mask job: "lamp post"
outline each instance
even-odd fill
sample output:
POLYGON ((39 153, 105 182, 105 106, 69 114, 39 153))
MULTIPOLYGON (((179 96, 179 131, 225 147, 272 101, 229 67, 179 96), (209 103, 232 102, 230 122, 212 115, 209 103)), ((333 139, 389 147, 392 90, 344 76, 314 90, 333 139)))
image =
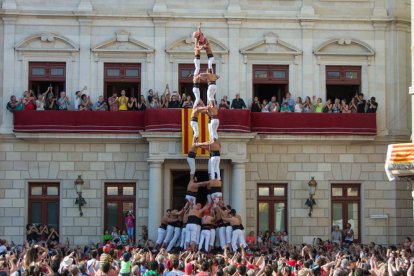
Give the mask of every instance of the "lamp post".
POLYGON ((78 178, 74 181, 76 193, 77 193, 78 197, 76 198, 75 205, 78 205, 81 218, 83 215, 82 208, 86 203, 85 199, 82 196, 82 192, 84 181, 81 176, 82 175, 78 175, 78 178))
POLYGON ((308 183, 309 191, 309 198, 306 200, 305 205, 307 205, 309 207, 309 211, 308 216, 310 217, 312 216, 313 206, 316 205, 316 202, 314 198, 312 197, 315 195, 316 191, 317 183, 314 179, 314 177, 311 177, 311 179, 308 183))

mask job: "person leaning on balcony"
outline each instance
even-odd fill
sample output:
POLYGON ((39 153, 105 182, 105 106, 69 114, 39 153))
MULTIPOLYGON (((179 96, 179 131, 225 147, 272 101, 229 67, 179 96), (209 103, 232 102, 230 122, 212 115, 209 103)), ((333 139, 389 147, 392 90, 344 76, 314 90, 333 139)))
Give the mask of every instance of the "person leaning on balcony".
POLYGON ((350 110, 348 105, 346 101, 346 99, 342 99, 341 102, 341 113, 351 113, 351 110, 350 110))
POLYGON ((324 106, 323 107, 322 112, 325 113, 332 113, 333 105, 334 104, 332 104, 330 99, 327 99, 327 100, 324 106))
POLYGON ((227 105, 227 101, 223 98, 222 98, 219 105, 219 109, 228 109, 230 108, 228 104, 227 105))
POLYGON ((45 102, 44 95, 41 93, 39 93, 36 101, 36 110, 39 111, 43 111, 46 109, 44 108, 45 102))
POLYGON ((285 95, 285 98, 283 98, 282 105, 286 102, 288 105, 290 110, 293 111, 294 111, 295 105, 295 100, 291 97, 291 93, 289 92, 288 91, 285 95))
POLYGON ((352 113, 357 113, 357 101, 356 97, 353 97, 351 100, 350 104, 349 105, 349 109, 351 112, 352 113))
POLYGON ((372 98, 368 101, 367 106, 367 111, 365 112, 370 113, 376 113, 378 107, 378 103, 376 102, 376 98, 374 97, 370 97, 372 98))
POLYGON ((145 102, 145 98, 142 94, 140 97, 140 99, 137 104, 138 104, 137 106, 139 111, 145 111, 147 107, 146 100, 145 102))
POLYGON ((98 101, 94 103, 92 110, 95 111, 106 111, 108 110, 108 106, 106 102, 105 101, 104 97, 101 95, 100 97, 99 95, 98 101))
POLYGON ((61 91, 63 92, 60 92, 60 96, 58 100, 58 109, 61 110, 68 110, 69 106, 70 106, 70 102, 67 96, 65 91, 61 91))
POLYGON ((245 103, 243 99, 239 97, 241 96, 239 95, 241 94, 237 93, 235 99, 232 100, 231 109, 245 109, 247 108, 245 103))
POLYGON ((81 101, 79 106, 78 109, 80 111, 90 111, 92 108, 92 102, 90 101, 90 97, 85 94, 84 93, 81 97, 81 101))
POLYGON ((316 100, 316 96, 313 96, 313 109, 315 113, 322 113, 323 111, 323 105, 322 100, 321 98, 317 98, 316 100))
POLYGON ((357 113, 365 113, 366 111, 366 100, 364 98, 364 94, 362 93, 356 93, 355 98, 356 96, 357 104, 357 113))
POLYGON ((304 103, 303 104, 303 112, 305 113, 309 113, 313 112, 313 106, 311 102, 311 100, 309 96, 308 95, 305 99, 304 103))
POLYGON ((8 110, 13 113, 15 111, 22 110, 23 108, 22 99, 18 100, 17 99, 15 95, 13 95, 10 97, 10 101, 7 104, 7 110, 8 110))
POLYGON ((138 110, 138 105, 137 100, 136 98, 131 96, 129 99, 128 104, 127 102, 128 111, 134 111, 138 110))
POLYGON ((280 112, 284 113, 288 113, 293 111, 291 110, 290 107, 287 102, 284 102, 281 107, 280 112))
POLYGON ((28 91, 25 91, 24 94, 23 98, 24 110, 35 110, 35 97, 32 90, 28 91))
MULTIPOLYGON (((258 97, 254 97, 251 107, 251 112, 261 112, 261 105, 259 101, 258 97)), ((224 100, 225 99, 221 100, 224 101, 224 100)))
POLYGON ((123 90, 121 92, 121 97, 120 97, 117 99, 119 103, 119 111, 127 111, 128 109, 128 108, 127 104, 129 99, 130 98, 126 97, 126 92, 127 91, 123 90))
POLYGON ((171 96, 171 100, 168 105, 168 108, 180 108, 180 103, 178 99, 177 101, 177 95, 174 94, 171 96))
POLYGON ((110 111, 118 111, 118 109, 119 103, 117 99, 118 99, 117 94, 115 91, 112 96, 108 98, 108 102, 110 111))
POLYGON ((83 90, 79 90, 75 92, 74 101, 73 100, 74 105, 73 109, 76 110, 78 110, 79 105, 81 100, 81 96, 83 92, 83 91, 87 90, 87 86, 85 86, 81 89, 83 90))
POLYGON ((294 112, 297 113, 301 113, 303 110, 303 106, 302 99, 301 97, 297 97, 296 100, 294 107, 294 112))
POLYGON ((58 110, 57 100, 54 94, 52 86, 51 88, 50 86, 46 92, 45 101, 45 110, 58 110))

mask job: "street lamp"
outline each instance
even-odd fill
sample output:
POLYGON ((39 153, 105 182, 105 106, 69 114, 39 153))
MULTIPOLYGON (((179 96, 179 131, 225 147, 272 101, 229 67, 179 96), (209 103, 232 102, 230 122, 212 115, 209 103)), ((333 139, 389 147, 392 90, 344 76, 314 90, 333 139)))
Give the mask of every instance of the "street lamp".
POLYGON ((311 179, 308 183, 309 189, 309 198, 306 200, 305 205, 307 205, 309 207, 309 211, 308 216, 310 217, 312 216, 313 206, 316 205, 316 202, 314 198, 312 197, 314 196, 316 191, 317 183, 314 179, 314 177, 311 177, 311 179))
POLYGON ((78 175, 78 178, 74 181, 76 193, 77 193, 78 197, 76 198, 75 205, 78 205, 79 207, 80 216, 82 217, 83 215, 82 208, 86 203, 85 199, 82 196, 82 191, 84 182, 81 176, 82 175, 78 175))

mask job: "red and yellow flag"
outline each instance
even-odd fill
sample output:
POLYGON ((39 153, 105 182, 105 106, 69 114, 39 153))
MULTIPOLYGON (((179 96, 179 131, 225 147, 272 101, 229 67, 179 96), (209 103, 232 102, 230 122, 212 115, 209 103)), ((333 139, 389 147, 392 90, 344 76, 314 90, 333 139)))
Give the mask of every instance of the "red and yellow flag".
MULTIPOLYGON (((182 154, 187 155, 192 143, 193 137, 193 131, 190 124, 191 118, 192 108, 183 108, 182 111, 182 154)), ((198 119, 199 135, 198 142, 203 142, 208 141, 209 137, 208 126, 208 116, 205 114, 200 114, 199 112, 198 119)), ((200 148, 197 151, 197 155, 202 156, 208 156, 208 151, 200 148)))
POLYGON ((414 143, 405 143, 403 144, 392 144, 388 145, 387 157, 385 164, 385 170, 388 177, 390 181, 395 180, 396 176, 404 177, 405 176, 410 176, 414 175, 414 143))

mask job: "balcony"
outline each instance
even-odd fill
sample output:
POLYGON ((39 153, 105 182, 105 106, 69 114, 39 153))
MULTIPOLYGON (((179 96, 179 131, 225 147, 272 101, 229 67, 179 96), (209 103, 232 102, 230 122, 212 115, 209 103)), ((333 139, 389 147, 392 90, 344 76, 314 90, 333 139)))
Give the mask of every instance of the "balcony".
MULTIPOLYGON (((181 109, 150 109, 144 112, 89 112, 67 111, 18 111, 14 113, 14 133, 104 133, 127 134, 138 134, 145 131, 158 132, 181 132, 181 109)), ((262 134, 285 135, 310 135, 375 136, 377 132, 376 119, 375 114, 332 114, 310 113, 252 113, 248 110, 220 110, 219 116, 220 122, 219 131, 223 132, 244 133, 252 132, 262 134)))

